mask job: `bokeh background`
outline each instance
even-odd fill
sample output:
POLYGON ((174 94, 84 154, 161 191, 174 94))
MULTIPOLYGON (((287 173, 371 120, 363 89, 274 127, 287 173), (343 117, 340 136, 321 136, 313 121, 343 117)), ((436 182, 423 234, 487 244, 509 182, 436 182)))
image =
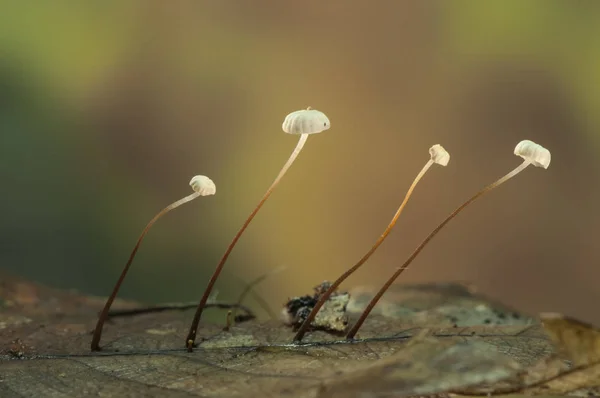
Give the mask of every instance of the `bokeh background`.
POLYGON ((217 196, 197 199, 160 220, 147 236, 120 296, 150 303, 197 300, 228 243, 263 194, 296 144, 296 138, 280 131, 286 113, 309 106, 326 112, 333 125, 328 132, 311 137, 300 157, 239 242, 218 284, 219 299, 235 299, 246 282, 283 265, 288 268, 263 282, 257 290, 275 309, 289 296, 305 294, 324 279, 334 279, 369 249, 395 212, 413 178, 429 158, 428 147, 440 142, 452 155, 448 168, 433 167, 418 187, 395 230, 366 266, 346 282, 345 287, 381 284, 441 219, 470 196, 520 163, 511 151, 521 139, 531 139, 552 150, 553 162, 548 170, 531 168, 466 210, 430 244, 397 283, 472 281, 479 290, 527 312, 557 311, 600 324, 598 243, 600 187, 600 3, 593 1, 509 0, 480 2, 474 1, 279 2, 141 1, 36 2, 0 1, 0 268, 45 284, 107 296, 145 223, 161 208, 191 192, 187 182, 195 174, 207 174, 217 183, 217 196))

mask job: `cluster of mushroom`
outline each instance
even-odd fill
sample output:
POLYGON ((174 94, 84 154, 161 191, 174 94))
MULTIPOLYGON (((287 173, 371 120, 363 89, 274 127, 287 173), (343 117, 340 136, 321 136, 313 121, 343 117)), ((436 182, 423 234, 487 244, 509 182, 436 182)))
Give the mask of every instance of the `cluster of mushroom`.
MULTIPOLYGON (((324 113, 310 108, 296 111, 286 116, 282 125, 283 132, 300 136, 297 145, 271 185, 230 243, 210 279, 196 310, 190 329, 185 341, 188 351, 193 351, 198 327, 203 310, 228 257, 245 230, 294 162, 304 146, 309 136, 330 129, 330 121, 324 113)), ((408 266, 432 238, 452 219, 473 201, 510 179, 530 165, 546 169, 550 165, 551 156, 547 149, 529 140, 524 140, 517 145, 514 151, 515 155, 522 157, 523 161, 519 166, 498 180, 478 192, 454 211, 431 232, 417 248, 401 267, 397 269, 371 301, 357 322, 352 326, 347 334, 347 339, 353 339, 362 324, 382 295, 408 266)), ((383 242, 392 230, 418 183, 433 164, 446 166, 451 157, 441 145, 433 145, 429 150, 430 158, 411 184, 402 202, 387 227, 368 252, 354 265, 345 272, 325 291, 297 331, 293 341, 300 342, 320 309, 341 283, 362 266, 383 242)), ((144 228, 121 274, 98 319, 91 344, 92 351, 101 350, 99 345, 103 327, 111 306, 130 267, 141 242, 153 224, 166 213, 200 196, 214 195, 217 191, 214 182, 206 176, 199 175, 192 178, 190 182, 193 193, 171 204, 159 212, 144 228)))

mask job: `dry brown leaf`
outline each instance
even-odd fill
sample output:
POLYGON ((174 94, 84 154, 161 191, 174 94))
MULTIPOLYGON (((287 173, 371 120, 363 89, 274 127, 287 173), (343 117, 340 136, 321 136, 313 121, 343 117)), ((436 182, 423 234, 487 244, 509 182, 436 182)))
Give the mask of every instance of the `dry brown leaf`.
POLYGON ((428 395, 448 391, 456 388, 483 383, 493 383, 510 377, 520 369, 520 365, 509 357, 492 350, 482 342, 468 342, 449 339, 441 341, 436 339, 429 339, 412 345, 387 358, 383 359, 364 369, 344 374, 324 382, 318 397, 327 398, 378 396, 399 396, 428 395))
POLYGON ((549 313, 539 315, 545 331, 556 347, 555 354, 545 358, 514 377, 502 381, 492 386, 477 386, 469 388, 464 388, 454 391, 464 396, 475 394, 518 392, 522 394, 540 396, 545 395, 576 396, 583 397, 600 396, 600 331, 592 326, 571 318, 559 314, 549 313))
POLYGON ((557 348, 560 355, 571 361, 572 368, 562 372, 556 376, 522 390, 522 392, 529 394, 569 394, 573 396, 597 396, 600 391, 600 330, 582 322, 559 314, 548 313, 540 315, 544 327, 557 348))
MULTIPOLYGON (((484 314, 513 312, 456 284, 395 288, 397 316, 375 315, 369 318, 361 333, 363 340, 351 342, 321 331, 310 332, 303 345, 290 345, 294 332, 280 322, 247 322, 234 325, 226 333, 221 325, 202 324, 201 335, 208 337, 194 353, 187 353, 183 347, 183 339, 191 314, 177 311, 116 318, 107 325, 103 342, 105 350, 99 353, 89 353, 90 336, 101 300, 49 289, 22 281, 11 281, 5 278, 0 285, 0 298, 10 305, 1 307, 0 318, 5 325, 0 331, 0 397, 65 397, 87 395, 130 397, 196 396, 217 397, 337 397, 368 396, 372 397, 430 395, 446 396, 445 391, 483 384, 493 386, 515 378, 515 372, 551 357, 553 348, 541 325, 530 318, 517 314, 508 324, 467 326, 484 314), (13 282, 19 282, 22 286, 15 290, 13 282), (407 345, 416 335, 420 337, 407 345)), ((120 303, 121 307, 131 308, 133 303, 120 303)))
MULTIPOLYGON (((535 318, 531 317, 477 293, 473 285, 452 283, 432 283, 412 286, 400 285, 392 285, 377 304, 372 313, 395 319, 401 318, 408 324, 431 324, 452 326, 505 325, 530 325, 538 322, 535 318)), ((350 314, 358 314, 363 311, 378 289, 369 287, 357 287, 350 290, 350 300, 347 309, 350 314)))
POLYGON ((574 367, 600 362, 600 331, 592 326, 577 320, 559 314, 551 313, 540 314, 540 318, 546 331, 549 335, 552 341, 559 349, 559 353, 564 356, 572 362, 574 367))

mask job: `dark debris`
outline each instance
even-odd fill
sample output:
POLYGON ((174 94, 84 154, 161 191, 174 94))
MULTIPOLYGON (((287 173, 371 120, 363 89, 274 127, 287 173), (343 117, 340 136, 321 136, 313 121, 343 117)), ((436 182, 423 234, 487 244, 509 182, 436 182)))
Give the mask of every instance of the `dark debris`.
MULTIPOLYGON (((335 291, 325 303, 311 324, 313 329, 319 329, 328 331, 343 332, 346 328, 348 324, 348 319, 346 313, 346 308, 350 298, 347 292, 342 293, 335 291)), ((298 327, 302 324, 314 307, 321 296, 331 285, 329 281, 325 281, 314 288, 314 294, 290 298, 284 306, 282 313, 285 323, 294 327, 298 327)))

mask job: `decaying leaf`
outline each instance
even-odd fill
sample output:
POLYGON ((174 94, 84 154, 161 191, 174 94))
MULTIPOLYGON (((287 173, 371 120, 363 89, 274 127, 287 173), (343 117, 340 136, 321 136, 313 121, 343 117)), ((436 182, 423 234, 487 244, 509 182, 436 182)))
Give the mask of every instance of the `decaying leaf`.
MULTIPOLYGON (((478 294, 473 286, 465 284, 447 283, 436 283, 412 286, 394 285, 385 293, 372 312, 388 318, 401 318, 407 323, 420 325, 427 324, 466 326, 489 325, 530 325, 539 321, 533 318, 502 304, 478 294)), ((350 314, 357 314, 363 311, 378 289, 358 287, 350 290, 350 299, 347 309, 350 314)))
POLYGON ((441 340, 429 338, 421 342, 413 344, 386 358, 378 361, 363 369, 341 375, 324 382, 318 396, 331 398, 344 397, 428 395, 485 382, 490 383, 505 379, 514 374, 520 369, 520 365, 509 357, 489 348, 486 344, 477 341, 471 342, 454 338, 441 340))
MULTIPOLYGON (((255 320, 234 324, 225 332, 222 325, 203 324, 201 330, 202 342, 194 352, 187 353, 183 342, 190 318, 190 312, 166 311, 116 317, 106 325, 102 352, 89 353, 90 335, 103 300, 55 290, 6 277, 0 284, 0 321, 5 323, 0 330, 0 397, 76 397, 80 396, 163 397, 370 397, 447 396, 452 393, 480 392, 547 395, 563 391, 588 393, 600 384, 592 379, 594 355, 582 354, 589 347, 598 347, 593 339, 578 347, 570 340, 580 335, 593 336, 589 328, 573 333, 562 326, 558 334, 543 317, 552 340, 537 319, 525 316, 478 295, 468 288, 451 284, 407 287, 398 286, 385 300, 386 313, 372 314, 361 330, 361 339, 347 342, 339 335, 319 330, 311 332, 300 345, 290 344, 294 334, 292 328, 279 321, 260 322, 255 320), (562 357, 562 352, 581 368, 569 369, 562 357), (555 351, 553 344, 557 336, 568 342, 555 351), (556 381, 570 382, 569 388, 556 388, 556 381), (576 378, 578 371, 587 378, 587 384, 576 378), (548 377, 551 364, 561 364, 548 377), (532 377, 537 366, 543 378, 532 377)), ((365 291, 351 298, 346 313, 351 323, 357 313, 349 308, 355 308, 365 291)), ((116 308, 134 308, 135 304, 120 301, 116 308)))
POLYGON ((600 331, 590 325, 559 314, 541 314, 540 317, 547 335, 556 347, 554 354, 544 358, 534 365, 526 369, 515 377, 508 379, 491 387, 461 389, 460 394, 474 393, 507 392, 517 392, 531 396, 551 395, 589 397, 600 396, 600 331))
POLYGON ((595 363, 600 362, 600 331, 592 326, 577 320, 559 314, 549 313, 539 315, 545 329, 552 341, 559 349, 559 354, 570 360, 574 367, 589 365, 595 363))
POLYGON ((600 330, 577 320, 557 314, 541 314, 541 319, 546 330, 556 347, 559 355, 569 360, 572 365, 570 369, 566 370, 555 376, 526 388, 522 392, 530 394, 569 394, 573 396, 600 396, 600 330))

